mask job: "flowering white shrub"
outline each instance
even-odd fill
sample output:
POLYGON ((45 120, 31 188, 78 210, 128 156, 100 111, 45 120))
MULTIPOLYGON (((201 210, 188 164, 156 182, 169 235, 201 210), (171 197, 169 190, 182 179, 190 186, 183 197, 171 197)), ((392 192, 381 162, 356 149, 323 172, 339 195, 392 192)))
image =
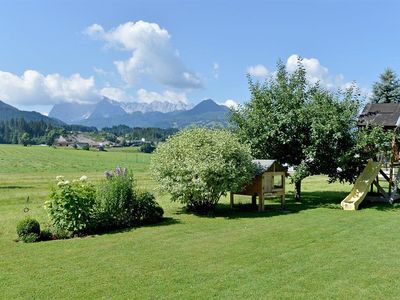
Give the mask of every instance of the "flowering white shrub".
POLYGON ((87 177, 83 176, 78 180, 73 180, 72 182, 65 180, 63 176, 56 176, 57 184, 52 190, 50 195, 50 199, 45 202, 45 207, 52 222, 56 228, 67 231, 71 233, 82 233, 88 230, 92 224, 96 201, 96 190, 94 185, 87 182, 87 177))
POLYGON ((242 188, 251 178, 253 171, 251 160, 250 148, 245 144, 241 143, 237 137, 229 131, 220 129, 195 128, 184 130, 170 138, 156 149, 151 168, 154 176, 162 189, 170 193, 173 201, 179 201, 198 211, 206 212, 214 208, 221 196, 230 191, 235 191, 242 188))

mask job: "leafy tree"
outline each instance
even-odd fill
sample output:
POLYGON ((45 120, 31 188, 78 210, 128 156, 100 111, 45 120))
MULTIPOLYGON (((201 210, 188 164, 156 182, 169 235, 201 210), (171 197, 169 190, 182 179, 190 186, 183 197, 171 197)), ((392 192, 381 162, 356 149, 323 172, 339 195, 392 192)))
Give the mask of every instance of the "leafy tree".
POLYGON ((24 145, 22 146, 27 146, 30 142, 30 137, 28 133, 24 132, 20 137, 20 144, 24 145))
POLYGON ((219 129, 193 128, 184 130, 171 137, 164 143, 157 147, 152 162, 152 171, 155 178, 159 183, 161 188, 172 195, 172 201, 178 201, 187 205, 189 209, 193 209, 198 212, 208 212, 213 209, 221 197, 229 191, 241 189, 251 178, 253 170, 249 146, 240 142, 237 136, 225 130, 219 129))
POLYGON ((46 134, 45 139, 45 141, 48 146, 52 146, 53 145, 56 138, 61 134, 65 132, 65 131, 61 129, 55 128, 56 129, 52 129, 46 134))
POLYGON ((249 76, 249 84, 251 95, 250 101, 243 106, 232 112, 231 120, 242 140, 249 143, 254 157, 262 159, 276 159, 281 163, 293 166, 295 171, 291 178, 295 184, 295 196, 298 201, 301 196, 301 181, 308 176, 318 174, 326 174, 333 178, 339 177, 337 170, 341 157, 354 147, 354 130, 359 105, 358 96, 352 88, 344 92, 333 93, 323 88, 318 84, 310 84, 306 78, 306 72, 300 59, 298 63, 298 67, 293 73, 289 73, 282 62, 278 61, 276 76, 263 83, 253 82, 249 76))
POLYGON ((396 103, 400 102, 400 82, 395 72, 392 69, 388 68, 380 75, 380 81, 373 83, 373 89, 372 102, 377 103, 396 103))
POLYGON ((156 148, 155 144, 153 143, 146 142, 145 144, 144 142, 144 144, 139 147, 141 148, 139 148, 141 152, 146 153, 153 153, 156 148))

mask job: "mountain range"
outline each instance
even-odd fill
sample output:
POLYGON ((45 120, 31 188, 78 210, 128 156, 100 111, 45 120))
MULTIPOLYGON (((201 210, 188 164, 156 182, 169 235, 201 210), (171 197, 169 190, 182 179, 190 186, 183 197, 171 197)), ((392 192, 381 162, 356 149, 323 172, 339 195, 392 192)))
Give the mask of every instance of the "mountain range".
POLYGON ((43 121, 50 124, 59 126, 60 125, 64 125, 66 124, 58 119, 57 119, 45 116, 37 112, 33 111, 22 111, 0 100, 0 121, 7 121, 13 119, 21 119, 21 118, 28 122, 33 121, 43 121))
POLYGON ((210 99, 203 100, 198 104, 191 108, 183 102, 173 103, 155 101, 150 103, 128 103, 118 102, 105 97, 96 104, 84 104, 67 102, 54 105, 48 117, 35 112, 22 111, 12 106, 0 101, 0 121, 15 118, 23 118, 28 121, 35 120, 42 120, 56 125, 71 124, 90 126, 94 126, 98 128, 109 127, 116 125, 126 125, 132 127, 184 128, 190 125, 209 126, 226 126, 228 121, 229 110, 226 106, 218 104, 210 99))
POLYGON ((59 119, 68 124, 76 124, 88 126, 94 126, 98 128, 109 127, 122 124, 133 127, 182 128, 194 124, 203 126, 218 125, 226 126, 227 122, 229 109, 223 105, 219 105, 210 99, 204 100, 192 108, 181 102, 176 104, 166 102, 138 103, 133 102, 131 103, 118 102, 105 97, 101 101, 95 104, 64 103, 56 104, 50 112, 49 117, 55 118, 59 119))

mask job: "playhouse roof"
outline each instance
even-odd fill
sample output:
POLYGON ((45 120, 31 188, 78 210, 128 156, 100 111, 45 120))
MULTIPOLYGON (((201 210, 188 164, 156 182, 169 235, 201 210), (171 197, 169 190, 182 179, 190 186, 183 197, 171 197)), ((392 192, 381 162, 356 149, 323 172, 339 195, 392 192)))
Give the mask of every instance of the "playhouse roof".
POLYGON ((258 175, 259 175, 265 172, 283 171, 285 172, 286 170, 282 165, 277 162, 277 160, 263 160, 255 159, 257 160, 252 160, 253 164, 255 164, 257 168, 256 173, 258 175))
POLYGON ((400 103, 368 103, 364 108, 362 112, 359 117, 358 126, 376 125, 380 125, 387 128, 393 128, 400 127, 400 103))

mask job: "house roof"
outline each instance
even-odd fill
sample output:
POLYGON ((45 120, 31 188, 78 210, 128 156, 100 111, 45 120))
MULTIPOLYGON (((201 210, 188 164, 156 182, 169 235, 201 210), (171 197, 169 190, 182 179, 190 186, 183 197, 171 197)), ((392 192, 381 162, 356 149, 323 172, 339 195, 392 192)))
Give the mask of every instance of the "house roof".
POLYGON ((380 125, 384 127, 392 127, 390 128, 400 127, 400 103, 368 103, 364 108, 362 112, 359 117, 358 126, 376 125, 380 125))
POLYGON ((286 171, 286 170, 282 165, 277 162, 277 160, 263 160, 255 159, 257 160, 252 160, 252 163, 256 165, 256 175, 259 175, 265 172, 270 171, 286 171))

